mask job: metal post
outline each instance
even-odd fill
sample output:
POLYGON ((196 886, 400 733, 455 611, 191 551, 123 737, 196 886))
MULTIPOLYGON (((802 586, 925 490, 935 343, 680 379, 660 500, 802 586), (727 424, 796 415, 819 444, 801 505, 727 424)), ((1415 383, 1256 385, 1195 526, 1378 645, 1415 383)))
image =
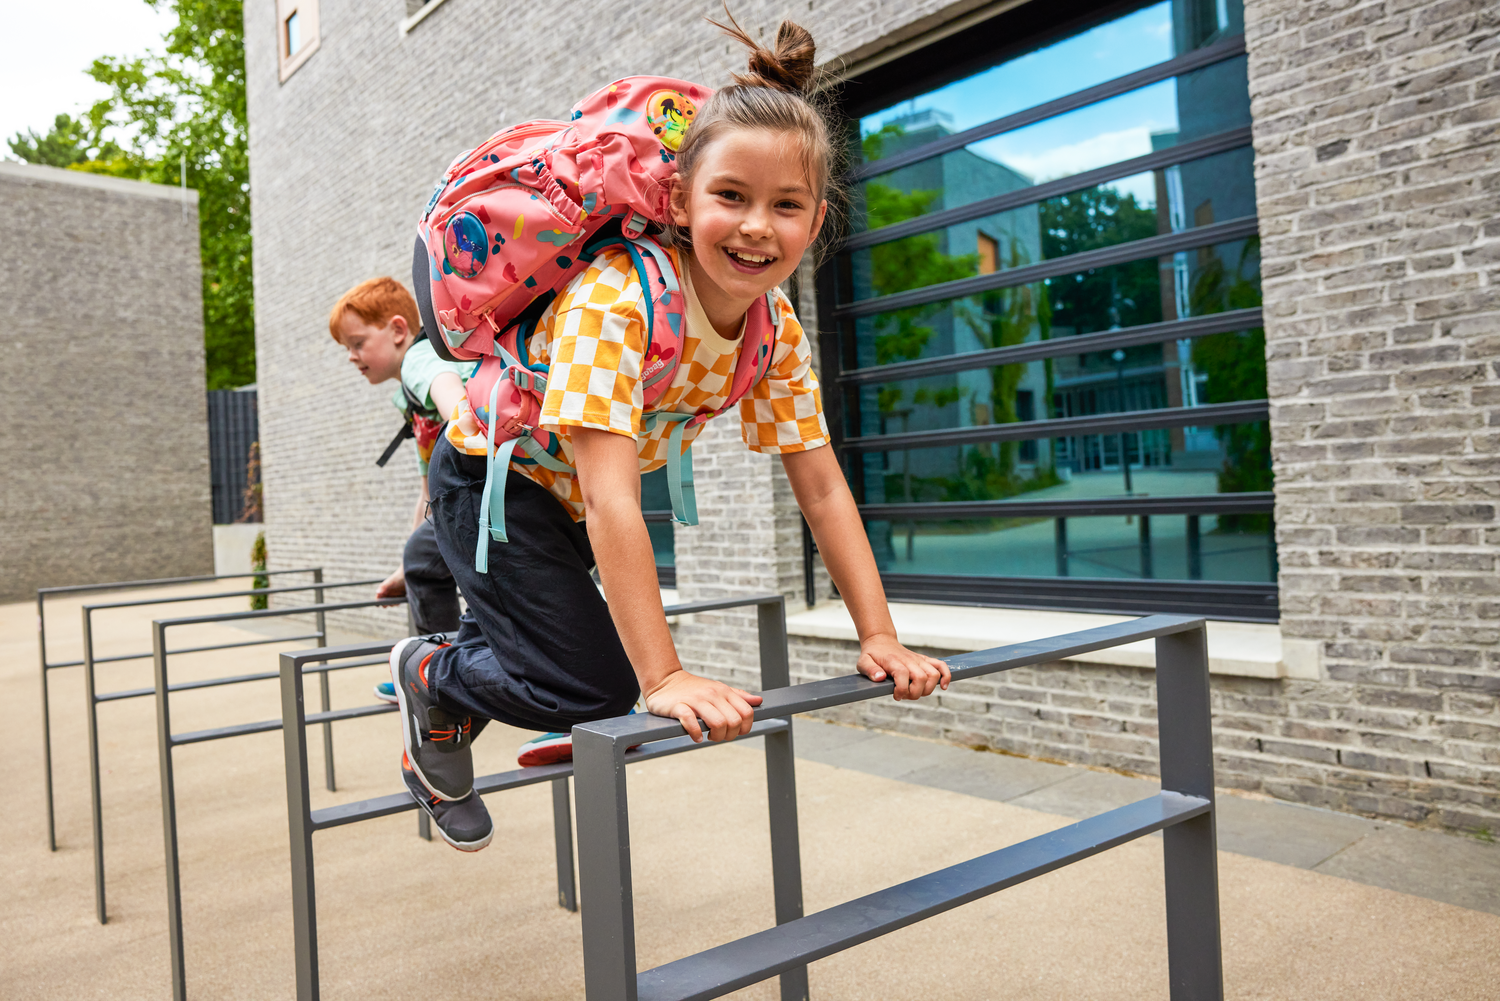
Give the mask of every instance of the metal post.
POLYGON ((1186 538, 1188 578, 1192 580, 1202 579, 1202 557, 1200 521, 1200 516, 1195 514, 1186 516, 1186 538))
POLYGON ((1066 518, 1058 517, 1055 521, 1055 539, 1056 577, 1069 577, 1068 554, 1068 544, 1066 518))
POLYGON ((153 622, 153 657, 155 678, 160 772, 167 892, 169 949, 171 968, 173 1001, 185 1001, 186 997, 178 850, 175 811, 175 793, 172 762, 172 741, 169 704, 165 626, 162 622, 153 622))
MULTIPOLYGON (((323 727, 323 736, 325 767, 325 782, 328 792, 336 791, 332 722, 324 722, 323 727)), ((318 635, 316 647, 326 647, 327 641, 326 614, 321 608, 324 602, 324 590, 317 587, 314 591, 315 603, 320 608, 315 614, 315 628, 318 635)), ((319 686, 321 711, 328 712, 331 708, 330 684, 327 671, 320 673, 319 686)), ((314 570, 314 583, 322 583, 322 569, 318 568, 314 570)))
POLYGON ((571 912, 578 911, 576 886, 574 876, 572 822, 569 798, 569 783, 566 776, 551 781, 559 906, 571 912))
POLYGON ((55 819, 50 731, 50 710, 47 657, 45 641, 44 597, 39 589, 37 596, 37 620, 39 633, 38 642, 40 665, 40 685, 42 708, 45 795, 47 818, 47 835, 49 851, 56 852, 55 819))
MULTIPOLYGON (((803 903, 792 731, 789 727, 781 732, 769 734, 764 738, 766 766, 775 920, 778 925, 802 918, 803 903)), ((784 600, 759 604, 757 610, 762 690, 790 687, 784 600)), ((780 977, 780 1001, 806 1001, 809 995, 807 967, 801 966, 784 971, 780 977)))
MULTIPOLYGON (((1163 845, 1169 963, 1170 997, 1175 1001, 1218 1001, 1223 995, 1216 847, 1215 809, 1163 830, 1163 845)), ((1156 638, 1156 669, 1162 789, 1214 801, 1210 692, 1205 629, 1201 627, 1156 638)))
POLYGON ((417 812, 418 828, 418 836, 423 839, 430 842, 432 837, 429 815, 423 810, 419 809, 417 812))
POLYGON ((91 824, 97 920, 102 925, 107 923, 104 856, 103 850, 102 801, 97 715, 97 703, 91 623, 92 608, 86 605, 82 608, 82 626, 87 738, 90 773, 91 824))
POLYGON ((319 1001, 319 988, 312 825, 305 727, 305 709, 302 670, 294 654, 282 653, 280 663, 283 727, 290 835, 296 990, 298 1001, 319 1001))
POLYGON ((573 727, 574 771, 578 818, 580 888, 588 906, 581 909, 585 989, 587 1001, 637 1001, 637 978, 625 765, 612 737, 590 731, 587 724, 573 727))
POLYGON ((1150 515, 1139 515, 1140 570, 1142 578, 1150 579, 1154 577, 1154 572, 1150 515))

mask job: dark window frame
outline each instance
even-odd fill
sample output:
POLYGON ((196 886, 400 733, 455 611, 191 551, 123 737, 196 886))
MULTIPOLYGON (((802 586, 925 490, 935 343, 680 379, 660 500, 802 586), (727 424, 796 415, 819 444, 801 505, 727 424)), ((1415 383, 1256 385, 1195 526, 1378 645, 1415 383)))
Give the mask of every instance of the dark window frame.
MULTIPOLYGON (((1245 423, 1269 418, 1268 400, 1021 422, 928 432, 846 436, 846 394, 860 385, 1025 362, 1053 356, 1169 342, 1262 326, 1261 309, 1241 309, 1016 346, 860 368, 854 354, 853 318, 901 307, 934 302, 1258 235, 1257 216, 1249 216, 924 288, 850 302, 836 301, 837 288, 852 288, 849 252, 1030 204, 1110 181, 1250 146, 1250 129, 1243 126, 1067 177, 868 231, 843 235, 815 279, 825 413, 844 473, 863 502, 862 476, 855 476, 855 456, 899 444, 917 448, 929 442, 1035 440, 1098 425, 1112 433, 1176 426, 1245 423)), ((891 599, 952 604, 1126 613, 1195 612, 1232 620, 1277 621, 1279 613, 1277 584, 1194 580, 976 576, 881 573, 891 599)), ((834 93, 836 110, 847 122, 1145 7, 1153 0, 1104 4, 1065 0, 1049 5, 1027 3, 844 82, 834 93)), ((1200 515, 1273 512, 1273 494, 1261 492, 1174 497, 1111 498, 1106 501, 1002 501, 859 504, 865 521, 930 520, 1004 516, 1057 516, 1059 537, 1065 537, 1065 517, 1112 514, 1187 515, 1191 538, 1200 515)), ((1244 55, 1244 35, 1233 35, 1151 66, 852 170, 846 180, 851 184, 1155 82, 1244 55)))

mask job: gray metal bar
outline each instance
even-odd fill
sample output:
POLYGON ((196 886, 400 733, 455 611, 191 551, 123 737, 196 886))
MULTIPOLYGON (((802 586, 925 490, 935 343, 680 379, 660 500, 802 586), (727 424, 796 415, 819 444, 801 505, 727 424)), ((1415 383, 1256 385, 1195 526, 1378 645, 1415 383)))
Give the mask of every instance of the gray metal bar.
POLYGON ((1186 823, 1165 830, 1163 848, 1169 964, 1170 996, 1175 1001, 1219 1001, 1223 996, 1211 723, 1210 689, 1205 629, 1201 626, 1194 630, 1156 638, 1156 678, 1162 789, 1204 800, 1209 808, 1186 823))
POLYGON ((1137 71, 980 125, 857 167, 847 176, 850 183, 891 171, 1051 117, 1157 82, 1245 54, 1244 35, 1236 35, 1137 71))
POLYGON ((48 850, 56 852, 56 840, 50 724, 50 700, 47 670, 45 615, 43 596, 39 590, 37 597, 38 644, 40 667, 40 684, 42 716, 44 762, 43 760, 48 850))
POLYGON ((873 230, 867 230, 851 235, 835 250, 854 251, 1038 203, 1054 197, 1170 166, 1189 162, 1250 145, 1252 141, 1252 129, 1245 126, 1196 139, 1129 159, 948 209, 919 216, 873 230))
POLYGON ((574 869, 572 823, 569 799, 569 781, 567 777, 560 777, 551 781, 554 833, 555 858, 556 862, 559 906, 571 912, 576 912, 578 908, 574 869))
POLYGON ((90 609, 86 607, 82 611, 82 632, 84 655, 84 679, 87 739, 90 774, 91 830, 97 919, 101 925, 107 923, 102 814, 102 799, 97 717, 97 703, 93 665, 93 647, 90 609))
POLYGON ((1260 306, 1204 315, 1009 346, 856 369, 840 374, 839 381, 848 384, 883 383, 997 366, 1025 363, 1046 358, 1113 350, 1119 348, 1161 343, 1168 340, 1180 340, 1263 327, 1263 312, 1260 306))
MULTIPOLYGON (((201 601, 225 598, 315 591, 321 589, 360 586, 380 583, 379 579, 362 580, 304 585, 296 585, 274 588, 258 588, 227 592, 216 592, 209 594, 181 595, 127 602, 116 602, 96 604, 89 606, 97 610, 127 608, 201 601)), ((218 613, 232 615, 236 613, 218 613)))
MULTIPOLYGON (((765 760, 775 922, 779 926, 803 917, 803 901, 793 739, 792 727, 788 726, 784 731, 765 737, 765 760)), ((757 605, 758 642, 762 691, 781 689, 790 686, 789 660, 783 600, 757 605)), ((808 974, 805 966, 795 966, 783 971, 780 980, 780 1001, 806 1001, 809 995, 808 974)))
POLYGON ((1119 412, 1084 416, 879 435, 866 435, 845 439, 845 450, 856 452, 885 452, 940 445, 952 446, 994 441, 1030 440, 1189 426, 1206 426, 1248 423, 1269 419, 1269 404, 1266 399, 1199 406, 1119 412))
MULTIPOLYGON (((170 690, 174 692, 222 686, 260 680, 272 680, 280 676, 278 672, 256 672, 250 674, 194 681, 173 683, 170 690)), ((154 695, 155 687, 149 687, 96 695, 96 701, 100 703, 154 695)), ((304 667, 304 673, 313 674, 379 664, 383 660, 364 660, 330 665, 315 665, 304 667)), ((307 637, 292 637, 287 639, 311 638, 307 637)), ((168 651, 169 656, 179 651, 168 651)))
MULTIPOLYGON (((698 1001, 718 997, 771 976, 794 965, 812 962, 1130 841, 1208 813, 1212 805, 1202 798, 1163 793, 924 876, 642 973, 639 978, 639 1001, 698 1001)), ((589 998, 611 996, 594 994, 590 983, 589 998)))
POLYGON ((153 622, 154 667, 157 693, 156 700, 165 861, 167 889, 168 930, 173 1001, 185 1001, 186 995, 179 861, 175 808, 175 791, 172 756, 173 742, 171 737, 165 623, 153 622))
POLYGON ((319 992, 314 863, 312 836, 315 829, 311 813, 307 756, 303 672, 298 654, 284 653, 280 657, 280 670, 283 720, 290 724, 283 727, 290 841, 296 992, 298 1001, 318 1001, 319 992))
MULTIPOLYGON (((281 718, 233 725, 177 734, 171 737, 174 745, 184 745, 258 733, 280 730, 283 726, 281 718)), ((309 716, 310 722, 328 725, 333 722, 367 716, 386 714, 396 711, 396 707, 385 702, 374 705, 322 712, 309 716)))
POLYGON ((311 572, 314 568, 298 568, 284 570, 254 571, 238 574, 186 576, 182 577, 94 584, 58 586, 38 589, 38 596, 44 596, 135 589, 139 588, 240 578, 256 576, 271 576, 311 572))
MULTIPOLYGON (((325 784, 328 791, 336 791, 332 721, 323 724, 323 734, 325 777, 325 784)), ((320 700, 321 710, 326 713, 331 707, 330 687, 328 674, 324 672, 319 678, 320 700)), ((327 641, 326 613, 319 608, 314 618, 318 635, 317 647, 326 647, 327 641)), ((315 605, 322 606, 324 598, 323 588, 317 588, 314 593, 315 605)), ((320 568, 314 578, 315 582, 322 583, 322 573, 320 568)))
MULTIPOLYGON (((169 626, 176 626, 233 621, 254 621, 307 613, 315 610, 313 605, 280 609, 270 609, 224 613, 157 620, 169 626)), ((407 598, 399 597, 324 604, 321 608, 325 611, 339 611, 358 608, 391 606, 405 603, 407 598)))
POLYGON ((1105 515, 1148 515, 1258 513, 1274 510, 1274 493, 1268 491, 1225 494, 1110 497, 1051 502, 1016 500, 859 504, 860 515, 865 521, 930 520, 1018 517, 1083 517, 1105 515))
MULTIPOLYGON (((572 728, 578 820, 580 885, 582 890, 582 931, 586 996, 594 1001, 637 1001, 637 975, 625 766, 620 755, 625 745, 612 735, 596 730, 597 723, 572 728)), ((674 721, 680 734, 682 726, 674 721)))

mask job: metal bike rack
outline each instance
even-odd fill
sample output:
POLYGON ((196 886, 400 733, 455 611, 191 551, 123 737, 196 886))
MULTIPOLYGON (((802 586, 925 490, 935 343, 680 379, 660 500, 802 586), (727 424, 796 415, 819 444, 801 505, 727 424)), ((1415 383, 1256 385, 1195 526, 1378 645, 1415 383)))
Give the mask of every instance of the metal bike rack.
MULTIPOLYGON (((185 980, 179 858, 172 751, 175 747, 283 729, 283 718, 174 734, 171 729, 169 693, 187 688, 278 678, 281 672, 266 672, 205 682, 170 685, 168 674, 166 636, 168 628, 236 621, 267 619, 314 612, 322 623, 324 613, 363 608, 397 606, 407 601, 402 597, 299 607, 157 620, 152 622, 159 758, 162 801, 170 951, 174 1001, 185 999, 185 980)), ((389 704, 334 711, 328 709, 326 671, 362 666, 357 662, 334 666, 319 663, 301 668, 298 678, 300 688, 301 673, 319 673, 325 708, 311 722, 329 724, 337 720, 396 710, 389 704)), ((308 660, 330 659, 330 648, 321 647, 309 652, 308 660)), ((299 721, 298 732, 305 743, 304 721, 299 721)), ((329 765, 329 788, 333 789, 329 765)), ((331 754, 331 744, 324 744, 331 754)))
MULTIPOLYGON (((95 657, 93 653, 93 616, 95 612, 117 609, 194 602, 216 599, 313 591, 316 604, 290 610, 284 614, 315 613, 315 631, 311 633, 176 649, 166 654, 197 653, 314 639, 321 645, 326 643, 326 625, 320 606, 326 589, 377 584, 380 579, 330 583, 321 582, 322 570, 317 569, 314 584, 160 598, 82 606, 83 659, 90 773, 91 812, 97 920, 107 924, 101 784, 97 706, 102 703, 149 696, 155 693, 155 686, 97 694, 95 665, 150 659, 155 655, 151 652, 95 657)), ((172 686, 173 692, 276 678, 275 671, 179 683, 172 686)), ((325 750, 329 788, 333 789, 332 733, 325 727, 325 750)), ((220 622, 243 620, 257 614, 248 611, 221 613, 209 619, 220 622)), ((329 706, 326 676, 321 690, 325 709, 329 706)))
POLYGON ((37 592, 37 611, 44 748, 44 780, 49 851, 56 851, 54 796, 50 732, 50 708, 48 671, 68 667, 84 666, 84 660, 49 663, 47 659, 47 647, 45 598, 71 594, 98 593, 252 577, 307 573, 313 573, 316 581, 321 579, 321 568, 302 568, 286 570, 254 571, 241 574, 187 576, 171 578, 40 588, 37 592))
MULTIPOLYGON (((782 809, 778 828, 776 788, 772 796, 773 867, 777 904, 777 926, 644 972, 637 973, 626 784, 627 746, 683 738, 678 721, 641 714, 573 727, 586 999, 594 1001, 703 1001, 782 974, 782 1000, 807 997, 805 965, 1155 831, 1163 831, 1170 996, 1174 1001, 1216 1001, 1223 998, 1208 667, 1203 619, 1159 614, 1133 621, 955 657, 947 660, 955 681, 1031 666, 1154 637, 1162 793, 983 856, 804 917, 780 884, 794 870, 775 861, 778 837, 795 852, 797 837, 794 801, 782 809), (805 978, 789 992, 788 975, 805 978)), ((889 695, 895 686, 852 675, 766 692, 756 721, 779 722, 793 715, 889 695)), ((790 780, 790 732, 781 751, 776 740, 767 741, 768 778, 775 772, 771 753, 784 754, 790 780)))
MULTIPOLYGON (((314 662, 343 657, 365 657, 389 652, 392 642, 283 653, 280 658, 290 835, 297 1001, 316 1001, 320 997, 314 863, 312 836, 317 831, 420 809, 408 792, 316 810, 311 809, 305 726, 315 723, 395 711, 387 704, 308 715, 304 707, 304 676, 314 662)), ((750 735, 767 738, 768 778, 771 792, 772 844, 778 920, 799 916, 802 908, 790 723, 784 719, 755 722, 750 735)), ((568 781, 575 767, 569 762, 476 777, 474 789, 482 795, 545 782, 551 782, 559 905, 568 910, 577 910, 568 781)), ((785 687, 789 682, 784 602, 779 594, 677 604, 664 609, 669 616, 753 606, 757 607, 761 684, 767 690, 785 687)), ((693 743, 678 727, 676 739, 657 739, 653 746, 623 752, 623 763, 630 764, 722 744, 693 743)), ((173 941, 174 1001, 184 1001, 180 933, 173 941)), ((783 974, 783 997, 789 979, 805 993, 805 970, 800 981, 795 971, 783 974)))

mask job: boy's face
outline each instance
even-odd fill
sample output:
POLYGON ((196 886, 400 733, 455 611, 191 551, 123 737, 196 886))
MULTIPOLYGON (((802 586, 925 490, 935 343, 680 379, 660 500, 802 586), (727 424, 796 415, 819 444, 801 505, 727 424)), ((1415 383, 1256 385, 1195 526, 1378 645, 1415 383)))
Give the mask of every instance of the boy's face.
POLYGON ((339 325, 341 343, 346 350, 348 359, 372 385, 399 377, 404 354, 411 342, 411 335, 405 318, 397 315, 381 327, 367 323, 351 311, 345 313, 339 325))

